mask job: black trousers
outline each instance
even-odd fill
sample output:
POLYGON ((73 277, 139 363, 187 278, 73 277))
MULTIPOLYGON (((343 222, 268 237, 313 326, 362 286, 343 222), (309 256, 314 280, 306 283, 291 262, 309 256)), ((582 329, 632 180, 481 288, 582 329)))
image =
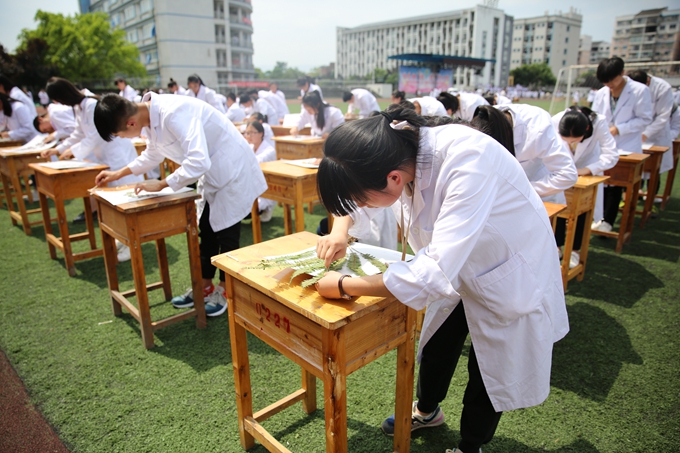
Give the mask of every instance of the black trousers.
MULTIPOLYGON (((573 244, 573 250, 578 251, 581 249, 582 241, 583 234, 585 226, 586 213, 579 215, 577 220, 575 236, 573 244)), ((556 242, 558 247, 565 245, 566 235, 566 229, 567 223, 566 219, 561 218, 557 218, 556 224, 555 235, 556 242)))
POLYGON ((603 205, 604 213, 604 220, 611 225, 613 226, 618 215, 619 207, 623 191, 623 187, 611 186, 605 186, 604 191, 603 205))
MULTIPOLYGON (((240 234, 241 225, 240 221, 232 226, 216 232, 212 228, 209 221, 210 207, 207 201, 199 221, 200 255, 202 278, 207 279, 213 279, 215 275, 217 268, 211 264, 211 257, 219 254, 228 252, 239 248, 240 234)), ((220 270, 219 277, 221 282, 225 282, 225 272, 220 270)))
MULTIPOLYGON (((445 398, 469 331, 462 301, 454 310, 425 346, 423 350, 417 385, 418 409, 425 413, 433 412, 441 401, 445 398)), ((474 344, 469 350, 468 369, 469 378, 463 399, 463 409, 460 422, 461 441, 457 447, 464 452, 477 452, 480 447, 492 439, 502 414, 494 409, 485 388, 474 350, 474 344)))

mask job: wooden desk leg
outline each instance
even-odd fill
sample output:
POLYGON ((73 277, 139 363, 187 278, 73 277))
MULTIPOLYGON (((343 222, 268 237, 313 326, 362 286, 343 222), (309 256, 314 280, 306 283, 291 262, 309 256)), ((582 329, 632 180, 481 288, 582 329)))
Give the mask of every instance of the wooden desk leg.
POLYGON ((262 236, 261 223, 259 215, 259 207, 258 202, 259 201, 255 200, 251 209, 251 219, 253 239, 253 243, 256 244, 262 242, 262 236))
MULTIPOLYGON (((639 225, 640 229, 644 229, 645 225, 647 221, 651 216, 653 206, 655 199, 655 194, 652 190, 652 188, 656 188, 659 183, 659 175, 658 171, 659 165, 655 165, 656 171, 650 172, 650 176, 647 183, 647 193, 643 208, 641 220, 639 225)), ((649 156, 654 157, 660 160, 661 155, 649 156)))
MULTIPOLYGON (((119 283, 117 275, 117 249, 114 238, 101 229, 102 241, 102 246, 109 291, 119 291, 119 283)), ((114 315, 118 316, 122 315, 122 309, 121 304, 111 297, 112 310, 114 315)), ((101 223, 101 216, 100 218, 100 225, 101 223)))
POLYGON ((172 292, 169 271, 166 246, 164 238, 156 240, 157 256, 158 261, 159 265, 159 271, 161 280, 163 287, 164 296, 166 301, 172 299, 172 292))
MULTIPOLYGON (((43 193, 39 192, 39 196, 43 221, 44 229, 46 238, 53 233, 51 216, 50 216, 48 200, 46 196, 43 193)), ((55 246, 48 240, 47 241, 48 247, 51 259, 55 259, 57 258, 55 246)))
POLYGON ((576 211, 577 206, 579 206, 581 193, 581 189, 574 189, 572 201, 572 206, 567 208, 570 211, 567 220, 566 234, 561 265, 563 284, 563 289, 566 293, 568 282, 568 277, 571 254, 575 237, 576 229, 578 218, 576 211))
POLYGON ((128 235, 130 242, 132 271, 134 280, 135 294, 137 301, 140 319, 140 328, 142 336, 142 340, 146 349, 150 349, 154 347, 154 341, 148 296, 146 285, 146 280, 141 245, 136 227, 130 227, 137 224, 138 219, 136 215, 127 219, 128 223, 128 235))
MULTIPOLYGON (((229 327, 234 378, 239 433, 242 448, 246 450, 252 448, 255 444, 255 440, 253 436, 246 432, 244 424, 244 418, 253 416, 251 385, 249 370, 249 363, 246 330, 235 321, 236 317, 234 313, 234 302, 230 301, 228 305, 229 319, 229 327)), ((231 277, 227 276, 227 287, 231 287, 231 277)))
POLYGON ((285 204, 283 205, 284 217, 284 233, 285 235, 289 235, 293 233, 292 228, 291 206, 289 204, 285 204))
MULTIPOLYGON (((12 184, 15 190, 15 196, 18 208, 22 221, 22 226, 24 231, 26 235, 31 235, 31 228, 26 210, 26 207, 23 198, 23 193, 21 189, 21 183, 19 175, 17 174, 13 160, 9 160, 8 165, 12 184)), ((30 191, 30 187, 28 190, 30 191)))
POLYGON ((306 393, 302 403, 303 409, 308 415, 317 410, 316 387, 316 377, 312 374, 302 368, 302 388, 306 393))
MULTIPOLYGON (((5 174, 1 174, 2 181, 3 185, 3 190, 8 211, 14 211, 14 203, 12 199, 12 185, 10 181, 5 174)), ((17 224, 16 220, 11 216, 10 217, 13 226, 16 226, 17 224)))
POLYGON ((347 429, 346 396, 345 349, 345 336, 344 327, 334 330, 324 329, 322 342, 323 358, 324 402, 326 439, 326 453, 342 453, 347 452, 347 429))
POLYGON ((32 204, 35 200, 33 199, 33 195, 30 184, 30 172, 22 175, 25 182, 26 192, 27 190, 27 196, 28 202, 32 204))
POLYGON ((620 253, 625 242, 627 242, 632 234, 633 223, 635 215, 636 207, 635 201, 637 200, 640 184, 639 182, 632 185, 628 185, 625 192, 624 207, 621 220, 618 238, 617 237, 616 253, 620 253))
MULTIPOLYGON (((197 227, 197 219, 195 203, 189 203, 186 207, 186 214, 188 223, 187 234, 187 240, 191 278, 194 297, 194 308, 196 311, 196 329, 202 329, 206 328, 207 324, 203 295, 201 266, 200 257, 200 251, 197 227)), ((228 289, 227 298, 231 294, 228 289)))
MULTIPOLYGON (((585 273, 588 255, 590 238, 591 232, 591 226, 594 214, 594 207, 588 211, 587 210, 586 216, 585 223, 582 240, 582 244, 580 252, 580 259, 582 267, 581 272, 578 274, 577 279, 579 281, 583 281, 585 273)), ((594 190, 593 199, 596 197, 597 187, 594 190)))
POLYGON ((305 231, 305 225, 304 216, 305 214, 304 209, 304 205, 302 199, 302 181, 296 181, 295 200, 294 206, 295 210, 295 232, 301 232, 305 231))
POLYGON ((63 200, 59 199, 54 199, 57 215, 58 225, 60 233, 60 238, 63 248, 64 257, 67 270, 68 270, 69 276, 74 277, 76 273, 72 249, 68 227, 68 221, 67 221, 65 208, 63 200))
POLYGON ((92 213, 92 209, 89 197, 83 198, 84 204, 84 208, 86 225, 88 233, 91 250, 96 250, 96 239, 94 229, 94 223, 92 213))
POLYGON ((393 451, 401 453, 409 453, 410 449, 412 404, 413 394, 415 359, 415 327, 417 312, 411 308, 405 307, 407 311, 406 316, 406 323, 408 330, 408 340, 397 347, 397 366, 396 383, 395 406, 395 429, 393 451))

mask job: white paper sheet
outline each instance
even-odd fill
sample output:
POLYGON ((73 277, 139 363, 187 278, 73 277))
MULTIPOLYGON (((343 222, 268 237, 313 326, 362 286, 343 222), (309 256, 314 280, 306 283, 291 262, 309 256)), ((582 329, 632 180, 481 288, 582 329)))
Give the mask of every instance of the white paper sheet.
POLYGON ((39 134, 31 140, 25 144, 11 152, 35 152, 48 150, 52 148, 57 144, 58 140, 56 139, 46 143, 44 143, 44 139, 49 135, 47 134, 39 134))
POLYGON ((142 191, 138 194, 134 194, 134 188, 127 187, 119 190, 94 190, 93 193, 106 200, 113 205, 118 205, 143 200, 143 199, 160 197, 180 193, 189 192, 193 190, 193 189, 187 187, 174 191, 171 188, 167 187, 158 192, 150 192, 142 191))
POLYGON ((288 160, 283 159, 282 162, 292 165, 306 168, 315 169, 319 169, 319 163, 320 159, 316 158, 306 158, 308 159, 288 160))

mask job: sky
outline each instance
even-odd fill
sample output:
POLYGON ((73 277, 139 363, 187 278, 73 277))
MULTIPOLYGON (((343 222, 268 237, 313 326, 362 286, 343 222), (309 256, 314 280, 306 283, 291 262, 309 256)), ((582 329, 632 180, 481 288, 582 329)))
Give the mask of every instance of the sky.
MULTIPOLYGON (((330 1, 308 0, 252 0, 253 8, 252 16, 254 31, 253 38, 255 66, 265 71, 273 68, 277 61, 283 61, 304 71, 335 61, 336 27, 353 27, 370 23, 469 8, 482 2, 479 0, 429 0, 416 8, 414 0, 350 0, 330 1)), ((552 14, 560 10, 567 12, 572 5, 583 17, 581 34, 591 35, 594 40, 611 41, 615 16, 637 13, 641 10, 667 6, 672 9, 680 8, 680 0, 647 0, 643 2, 632 0, 572 0, 565 2, 538 0, 498 0, 498 7, 517 19, 543 15, 547 9, 552 14)), ((17 44, 17 36, 23 28, 35 28, 34 16, 37 9, 68 14, 79 12, 78 0, 0 0, 2 11, 0 15, 0 43, 12 52, 17 44)))

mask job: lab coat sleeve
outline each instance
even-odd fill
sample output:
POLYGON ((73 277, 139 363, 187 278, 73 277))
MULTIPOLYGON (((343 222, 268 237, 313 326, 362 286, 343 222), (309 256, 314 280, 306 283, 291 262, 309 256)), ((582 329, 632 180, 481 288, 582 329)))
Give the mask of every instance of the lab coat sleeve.
POLYGON ((477 150, 468 150, 460 154, 455 160, 461 163, 448 169, 441 168, 449 174, 444 184, 445 196, 434 224, 431 242, 417 253, 414 259, 409 262, 398 261, 390 265, 382 278, 388 290, 403 303, 417 310, 422 309, 432 302, 444 299, 455 300, 460 297, 451 282, 458 280, 458 276, 484 229, 491 213, 497 194, 497 175, 488 170, 493 168, 492 153, 484 153, 477 150))
POLYGON ((595 138, 599 141, 600 149, 600 153, 599 160, 586 166, 594 176, 600 174, 606 170, 613 168, 619 160, 619 156, 616 143, 614 138, 611 134, 605 120, 600 121, 596 121, 593 133, 593 138, 595 138))
POLYGON ((19 102, 15 102, 12 106, 13 111, 12 114, 17 121, 18 127, 15 129, 9 131, 9 135, 12 140, 28 141, 34 137, 37 133, 33 125, 33 119, 27 106, 19 102))
POLYGON ((70 148, 79 143, 85 138, 85 134, 82 128, 81 119, 77 118, 74 130, 69 137, 62 142, 58 144, 55 148, 60 154, 70 148))
POLYGON ((645 87, 637 98, 633 110, 634 114, 632 118, 624 123, 615 123, 620 135, 625 135, 634 133, 638 133, 642 134, 646 127, 652 120, 652 112, 653 110, 651 100, 650 91, 645 87))
POLYGON ((671 115, 670 122, 670 131, 672 140, 676 140, 680 132, 680 107, 671 115))
POLYGON ((184 152, 184 159, 180 165, 182 166, 165 179, 166 181, 173 190, 177 190, 190 184, 196 181, 209 170, 211 166, 211 162, 208 149, 208 145, 201 120, 202 119, 193 117, 187 122, 185 118, 180 115, 170 115, 165 125, 177 138, 184 152))
POLYGON ((336 128, 341 124, 345 122, 344 117, 340 109, 333 109, 331 114, 329 117, 329 124, 325 125, 324 130, 330 132, 336 128))
POLYGON ((606 98, 601 91, 597 91, 595 95, 591 108, 593 111, 603 115, 606 115, 606 110, 604 102, 605 97, 606 98))
POLYGON ((542 130, 533 134, 537 142, 529 146, 538 151, 536 157, 540 158, 544 165, 549 172, 541 178, 530 182, 540 197, 550 196, 570 188, 578 181, 578 174, 572 157, 564 142, 558 139, 553 127, 551 121, 547 121, 542 130))
MULTIPOLYGON (((85 128, 81 121, 79 125, 83 135, 82 139, 75 143, 70 147, 74 157, 79 160, 83 160, 88 158, 92 154, 92 150, 96 148, 102 140, 93 124, 91 128, 85 128)), ((93 118, 94 114, 94 110, 96 103, 90 102, 84 105, 86 109, 82 114, 89 118, 93 118)))
POLYGON ((661 95, 657 101, 654 104, 653 108, 654 110, 652 122, 646 127, 643 133, 646 137, 655 137, 665 129, 669 123, 671 111, 674 103, 672 93, 670 87, 664 87, 661 95))
POLYGON ((215 108, 222 113, 225 113, 224 107, 222 103, 220 101, 215 92, 211 91, 207 91, 206 94, 206 101, 215 108))
POLYGON ((159 152, 154 143, 148 142, 145 150, 132 162, 127 165, 134 175, 142 175, 158 167, 164 159, 164 156, 159 152))
POLYGON ((314 122, 314 120, 312 116, 303 108, 300 114, 299 120, 297 126, 298 131, 302 129, 308 124, 310 124, 314 122))

